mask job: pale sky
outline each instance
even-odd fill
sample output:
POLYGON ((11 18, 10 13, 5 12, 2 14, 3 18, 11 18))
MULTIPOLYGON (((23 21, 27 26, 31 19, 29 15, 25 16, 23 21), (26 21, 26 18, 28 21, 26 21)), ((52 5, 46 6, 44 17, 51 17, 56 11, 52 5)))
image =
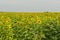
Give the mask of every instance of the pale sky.
POLYGON ((60 11, 60 0, 0 0, 0 11, 20 11, 18 12, 23 11, 60 11))

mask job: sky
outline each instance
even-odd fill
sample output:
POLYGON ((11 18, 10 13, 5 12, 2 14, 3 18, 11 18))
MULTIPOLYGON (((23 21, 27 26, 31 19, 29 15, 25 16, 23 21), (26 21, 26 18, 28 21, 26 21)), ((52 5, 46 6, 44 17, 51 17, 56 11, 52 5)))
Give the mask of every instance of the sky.
POLYGON ((25 12, 25 11, 30 12, 30 11, 33 12, 39 11, 37 12, 44 11, 60 11, 60 0, 0 0, 0 11, 12 11, 25 12))

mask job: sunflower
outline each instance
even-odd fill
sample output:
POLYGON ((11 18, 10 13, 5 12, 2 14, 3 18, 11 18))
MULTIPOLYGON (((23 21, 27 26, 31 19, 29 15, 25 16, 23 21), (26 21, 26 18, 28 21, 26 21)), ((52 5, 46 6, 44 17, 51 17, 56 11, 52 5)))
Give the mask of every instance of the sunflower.
POLYGON ((0 17, 3 18, 4 18, 4 16, 0 17))
POLYGON ((7 24, 10 20, 10 18, 8 16, 5 21, 7 24))
POLYGON ((12 26, 10 25, 12 24, 8 25, 8 27, 10 30, 12 26))
POLYGON ((39 24, 41 24, 41 20, 38 19, 37 22, 39 24))
POLYGON ((47 17, 51 20, 52 20, 52 16, 47 17))

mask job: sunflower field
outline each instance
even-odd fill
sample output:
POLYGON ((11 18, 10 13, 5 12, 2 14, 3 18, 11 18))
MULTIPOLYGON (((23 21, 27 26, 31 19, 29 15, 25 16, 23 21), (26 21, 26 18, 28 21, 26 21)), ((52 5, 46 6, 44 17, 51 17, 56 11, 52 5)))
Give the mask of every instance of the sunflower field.
POLYGON ((0 40, 60 40, 60 14, 55 12, 43 12, 37 13, 39 12, 35 13, 37 12, 33 13, 28 12, 26 13, 22 12, 24 13, 14 12, 0 12, 0 40))

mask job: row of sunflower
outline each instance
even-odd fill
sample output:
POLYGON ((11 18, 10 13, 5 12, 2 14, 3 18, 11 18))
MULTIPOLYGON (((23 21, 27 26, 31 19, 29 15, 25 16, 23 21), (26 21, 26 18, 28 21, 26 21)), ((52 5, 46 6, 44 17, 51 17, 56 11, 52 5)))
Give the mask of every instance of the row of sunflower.
POLYGON ((31 14, 27 13, 30 15, 25 14, 21 15, 17 13, 12 15, 12 14, 7 15, 8 13, 4 14, 5 15, 1 14, 0 15, 0 40, 60 40, 60 13, 59 16, 57 12, 57 14, 55 13, 53 13, 53 15, 49 13, 50 14, 41 13, 43 14, 37 14, 37 12, 34 16, 34 14, 31 14))

